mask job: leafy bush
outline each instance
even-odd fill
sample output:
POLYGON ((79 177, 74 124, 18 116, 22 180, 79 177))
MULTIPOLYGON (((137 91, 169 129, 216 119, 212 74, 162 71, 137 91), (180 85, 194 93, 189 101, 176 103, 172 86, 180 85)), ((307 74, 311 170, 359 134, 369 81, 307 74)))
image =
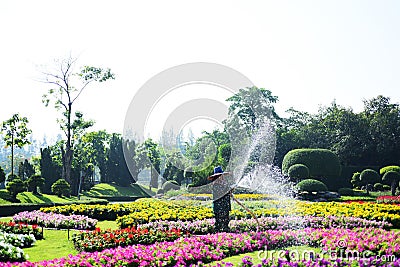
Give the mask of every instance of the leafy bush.
POLYGON ((353 186, 353 188, 357 188, 361 186, 360 174, 361 174, 360 172, 357 172, 353 173, 353 175, 351 179, 351 183, 353 186))
POLYGON ((375 183, 374 186, 374 190, 377 191, 383 191, 383 184, 381 183, 375 183))
POLYGON ((65 196, 69 196, 70 194, 71 188, 69 183, 64 179, 60 179, 53 183, 53 184, 51 187, 52 192, 58 196, 61 197, 64 195, 65 196))
MULTIPOLYGON (((400 174, 400 173, 396 171, 391 170, 386 172, 385 172, 382 178, 383 181, 389 183, 392 195, 393 196, 395 196, 397 187, 399 186, 400 174)), ((391 167, 393 167, 392 165, 391 167)))
POLYGON ((314 192, 327 191, 328 189, 326 185, 322 182, 317 180, 311 179, 305 179, 297 184, 296 187, 301 191, 314 192))
POLYGON ((384 184, 383 187, 383 191, 387 191, 391 190, 391 186, 384 184))
POLYGON ((7 190, 10 194, 13 199, 16 199, 17 194, 25 191, 26 189, 25 183, 20 179, 17 178, 7 183, 6 188, 7 190))
POLYGON ((163 192, 167 192, 171 190, 175 190, 180 189, 180 186, 171 182, 172 181, 167 181, 163 184, 162 189, 165 191, 163 192))
POLYGON ((28 190, 32 191, 35 195, 38 192, 37 189, 43 186, 45 181, 45 179, 40 176, 42 175, 32 175, 27 181, 28 190))
POLYGON ((18 175, 14 174, 9 174, 7 178, 7 182, 8 182, 12 181, 16 179, 20 179, 20 177, 18 175))
POLYGON ((6 177, 5 173, 2 167, 0 165, 0 183, 3 183, 5 181, 6 177))
POLYGON ((290 167, 288 170, 288 176, 294 180, 301 180, 305 179, 309 177, 309 169, 306 165, 302 164, 295 164, 291 166, 290 167))
POLYGON ((392 166, 388 166, 382 167, 379 171, 379 172, 381 175, 385 175, 387 172, 392 171, 400 173, 400 166, 390 165, 392 166))
POLYGON ((367 192, 369 192, 369 187, 370 185, 380 181, 380 177, 378 173, 374 170, 370 169, 366 169, 361 172, 360 177, 361 184, 366 186, 367 192))
POLYGON ((157 194, 164 194, 164 189, 161 188, 157 190, 157 194))
POLYGON ((353 189, 349 188, 340 188, 338 191, 338 193, 342 196, 354 196, 354 192, 353 189))
POLYGON ((316 179, 322 179, 323 182, 327 184, 329 188, 336 189, 341 185, 336 181, 341 173, 341 168, 339 160, 336 154, 331 151, 327 149, 295 149, 288 152, 284 157, 282 165, 282 173, 288 175, 288 171, 290 167, 296 164, 303 164, 307 166, 309 170, 309 174, 310 178, 316 179))

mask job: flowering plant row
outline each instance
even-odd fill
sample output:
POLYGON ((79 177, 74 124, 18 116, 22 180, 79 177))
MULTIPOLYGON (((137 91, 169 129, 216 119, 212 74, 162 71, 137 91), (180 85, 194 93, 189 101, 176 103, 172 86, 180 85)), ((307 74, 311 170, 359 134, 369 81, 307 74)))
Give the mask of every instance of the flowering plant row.
POLYGON ((101 205, 69 205, 45 208, 41 208, 41 211, 58 213, 67 215, 72 214, 78 214, 83 215, 100 220, 116 220, 117 217, 130 214, 136 223, 145 223, 151 221, 162 219, 163 220, 192 220, 208 218, 212 218, 213 215, 211 207, 200 206, 195 204, 195 201, 165 201, 153 199, 140 199, 132 203, 101 205))
POLYGON ((59 214, 51 213, 46 213, 39 211, 33 211, 31 212, 25 211, 17 214, 13 216, 13 220, 18 223, 33 224, 51 228, 66 229, 94 229, 97 223, 97 220, 89 218, 89 217, 81 215, 70 215, 68 216, 59 214))
MULTIPOLYGON (((272 198, 272 196, 271 195, 263 194, 235 194, 234 197, 239 200, 263 200, 272 198)), ((212 194, 198 194, 186 193, 181 196, 193 198, 198 197, 206 197, 210 199, 212 199, 212 194)))
POLYGON ((0 241, 0 262, 9 262, 7 261, 16 262, 25 261, 27 257, 21 248, 17 247, 3 241, 0 241))
MULTIPOLYGON (((40 209, 45 212, 54 212, 64 214, 79 214, 102 220, 110 219, 114 220, 118 217, 118 224, 123 228, 158 220, 166 220, 173 221, 182 220, 187 221, 200 220, 213 217, 211 206, 203 206, 195 201, 164 201, 152 199, 143 199, 127 204, 95 205, 74 205, 46 208, 40 209)), ((258 217, 264 216, 305 215, 324 217, 334 214, 338 216, 363 218, 370 220, 387 221, 391 223, 396 227, 400 227, 400 205, 394 205, 371 203, 359 204, 361 203, 342 203, 330 202, 312 203, 290 200, 279 202, 275 200, 269 201, 249 201, 245 203, 258 217)), ((250 216, 243 208, 235 206, 231 213, 232 218, 245 218, 250 216)))
POLYGON ((39 240, 43 239, 43 233, 41 229, 35 224, 36 225, 31 225, 20 223, 16 223, 12 221, 8 222, 0 222, 0 231, 8 233, 21 234, 31 234, 36 238, 34 239, 39 240))
POLYGON ((27 247, 31 247, 36 241, 35 237, 31 234, 28 235, 24 234, 14 234, 10 233, 0 232, 0 242, 2 242, 10 244, 16 247, 24 248, 27 247))
POLYGON ((81 231, 80 233, 74 234, 72 238, 75 248, 79 251, 100 251, 109 248, 114 248, 118 246, 122 247, 135 244, 152 244, 156 242, 169 241, 173 241, 182 236, 181 231, 175 229, 162 231, 145 229, 126 228, 119 230, 101 230, 97 228, 93 231, 81 231))
POLYGON ((383 203, 396 204, 400 204, 400 196, 380 196, 378 197, 377 198, 377 203, 383 203))
MULTIPOLYGON (((338 259, 331 261, 323 258, 315 260, 300 259, 298 260, 291 260, 289 256, 287 257, 290 259, 279 259, 276 261, 269 259, 262 259, 261 263, 255 264, 253 258, 246 256, 242 258, 242 261, 239 265, 235 266, 231 263, 227 262, 223 262, 215 264, 207 264, 209 265, 198 264, 197 267, 262 267, 340 267, 364 267, 387 266, 400 266, 400 258, 392 262, 388 262, 380 258, 373 257, 363 260, 355 261, 343 261, 342 259, 338 259)), ((286 251, 286 255, 290 253, 289 251, 286 251)))
MULTIPOLYGON (((247 219, 231 220, 229 224, 231 232, 240 233, 254 231, 264 231, 272 229, 279 230, 309 228, 345 228, 350 229, 362 227, 374 227, 378 228, 389 229, 392 225, 386 222, 372 221, 364 219, 348 217, 341 217, 331 216, 325 217, 303 216, 281 216, 277 217, 264 217, 258 218, 259 226, 255 219, 247 219)), ((188 232, 192 234, 205 234, 214 232, 215 219, 204 219, 204 220, 192 221, 157 221, 139 225, 137 227, 141 229, 153 229, 159 231, 166 231, 170 229, 178 229, 183 232, 188 232)))
MULTIPOLYGON (((400 234, 380 229, 365 228, 352 230, 346 229, 315 229, 307 228, 303 230, 271 230, 262 232, 237 234, 233 233, 225 233, 187 237, 182 237, 172 242, 160 242, 150 245, 136 245, 104 250, 100 252, 83 252, 63 258, 40 262, 8 263, 0 264, 0 266, 21 266, 25 267, 40 266, 58 266, 62 267, 83 266, 188 266, 203 266, 198 263, 209 263, 213 261, 221 260, 229 256, 264 249, 273 249, 296 245, 321 246, 328 250, 333 250, 347 248, 351 249, 360 244, 357 248, 363 251, 369 248, 371 257, 378 255, 394 255, 398 258, 400 254, 400 234), (340 246, 343 242, 333 242, 339 239, 351 245, 345 246, 340 246), (360 242, 363 238, 366 242, 360 242), (371 247, 369 244, 377 245, 371 247), (376 244, 384 244, 379 246, 376 244)), ((331 265, 335 267, 344 265, 331 265)), ((363 265, 367 266, 377 266, 375 265, 363 265)))

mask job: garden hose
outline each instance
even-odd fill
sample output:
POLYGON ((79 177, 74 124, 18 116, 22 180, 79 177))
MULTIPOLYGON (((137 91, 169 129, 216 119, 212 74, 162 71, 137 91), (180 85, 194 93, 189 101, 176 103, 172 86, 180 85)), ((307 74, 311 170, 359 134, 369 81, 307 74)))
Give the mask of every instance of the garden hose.
POLYGON ((261 229, 261 225, 256 216, 250 209, 243 205, 244 204, 239 201, 239 200, 235 198, 232 192, 230 192, 231 195, 233 200, 240 206, 246 210, 256 221, 258 226, 257 228, 257 232, 261 229))

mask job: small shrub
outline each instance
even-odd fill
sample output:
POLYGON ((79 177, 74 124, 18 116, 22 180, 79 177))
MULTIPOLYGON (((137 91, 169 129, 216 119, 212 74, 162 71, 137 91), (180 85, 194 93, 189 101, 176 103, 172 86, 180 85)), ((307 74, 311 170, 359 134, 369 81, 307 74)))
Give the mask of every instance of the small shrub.
POLYGON ((362 173, 358 172, 354 172, 356 173, 353 173, 353 175, 351 179, 351 183, 353 186, 353 188, 359 188, 361 185, 360 174, 362 173))
POLYGON ((17 194, 25 191, 26 189, 25 183, 20 179, 15 179, 7 183, 6 188, 6 189, 10 194, 13 199, 16 199, 17 194))
POLYGON ((172 181, 167 181, 163 184, 162 189, 165 191, 163 192, 167 192, 171 190, 175 190, 180 189, 180 186, 171 182, 172 181))
POLYGON ((383 191, 388 191, 392 188, 388 185, 385 185, 384 183, 383 187, 383 191))
POLYGON ((342 196, 354 196, 354 190, 350 188, 340 188, 338 191, 338 193, 342 196))
POLYGON ((374 186, 374 190, 377 191, 383 191, 383 184, 381 183, 375 183, 374 186))
MULTIPOLYGON (((399 186, 400 174, 400 173, 396 171, 391 170, 386 172, 385 173, 382 178, 383 181, 390 184, 390 185, 392 196, 395 196, 397 187, 399 186)), ((391 167, 393 167, 392 165, 391 167)))
POLYGON ((164 194, 164 190, 161 188, 157 190, 157 194, 164 194))
POLYGON ((33 175, 25 182, 27 182, 28 190, 32 191, 35 194, 39 193, 37 189, 43 186, 45 181, 46 180, 39 175, 33 175))
POLYGON ((71 188, 68 182, 64 179, 60 179, 53 183, 53 184, 51 187, 52 192, 58 196, 61 197, 64 195, 65 196, 69 196, 71 188))
POLYGON ((315 192, 326 191, 328 190, 327 186, 322 182, 317 180, 311 179, 306 179, 300 182, 296 185, 299 191, 315 192))
POLYGON ((306 165, 302 164, 293 164, 288 170, 288 175, 291 179, 299 181, 305 179, 309 177, 309 169, 306 165))
POLYGON ((20 179, 20 177, 18 175, 14 174, 9 174, 7 177, 7 182, 10 182, 16 179, 20 179))
POLYGON ((380 181, 380 177, 378 173, 375 170, 371 169, 366 169, 362 171, 360 175, 360 180, 362 184, 366 186, 367 193, 369 193, 369 186, 380 181))

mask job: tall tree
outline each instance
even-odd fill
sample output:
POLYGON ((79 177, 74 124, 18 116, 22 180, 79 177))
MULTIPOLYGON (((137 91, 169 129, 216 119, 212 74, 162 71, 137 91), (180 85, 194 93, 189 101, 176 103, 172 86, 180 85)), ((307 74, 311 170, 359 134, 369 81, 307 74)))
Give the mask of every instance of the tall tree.
MULTIPOLYGON (((47 107, 52 100, 56 109, 62 113, 62 119, 58 121, 60 128, 64 131, 66 139, 65 142, 65 149, 63 149, 63 164, 62 177, 72 185, 71 174, 73 155, 73 124, 74 120, 73 105, 88 85, 94 82, 104 82, 110 79, 115 79, 114 75, 110 69, 105 69, 89 66, 81 67, 79 72, 74 72, 74 70, 76 59, 70 57, 57 63, 57 68, 53 71, 47 72, 43 72, 44 78, 44 82, 56 87, 49 90, 48 93, 43 96, 43 102, 47 107)), ((83 125, 76 124, 76 127, 83 125)))
POLYGON ((146 162, 141 162, 140 164, 150 168, 151 172, 150 186, 154 188, 158 188, 158 179, 160 172, 161 158, 161 154, 157 144, 151 139, 147 139, 144 143, 139 146, 137 151, 138 155, 145 155, 148 157, 142 157, 140 158, 146 162))
POLYGON ((22 117, 18 114, 14 114, 11 118, 3 122, 1 130, 4 135, 4 141, 6 142, 6 146, 11 146, 11 175, 14 176, 14 145, 21 149, 25 145, 30 143, 27 137, 32 131, 27 128, 28 119, 26 117, 22 117))

